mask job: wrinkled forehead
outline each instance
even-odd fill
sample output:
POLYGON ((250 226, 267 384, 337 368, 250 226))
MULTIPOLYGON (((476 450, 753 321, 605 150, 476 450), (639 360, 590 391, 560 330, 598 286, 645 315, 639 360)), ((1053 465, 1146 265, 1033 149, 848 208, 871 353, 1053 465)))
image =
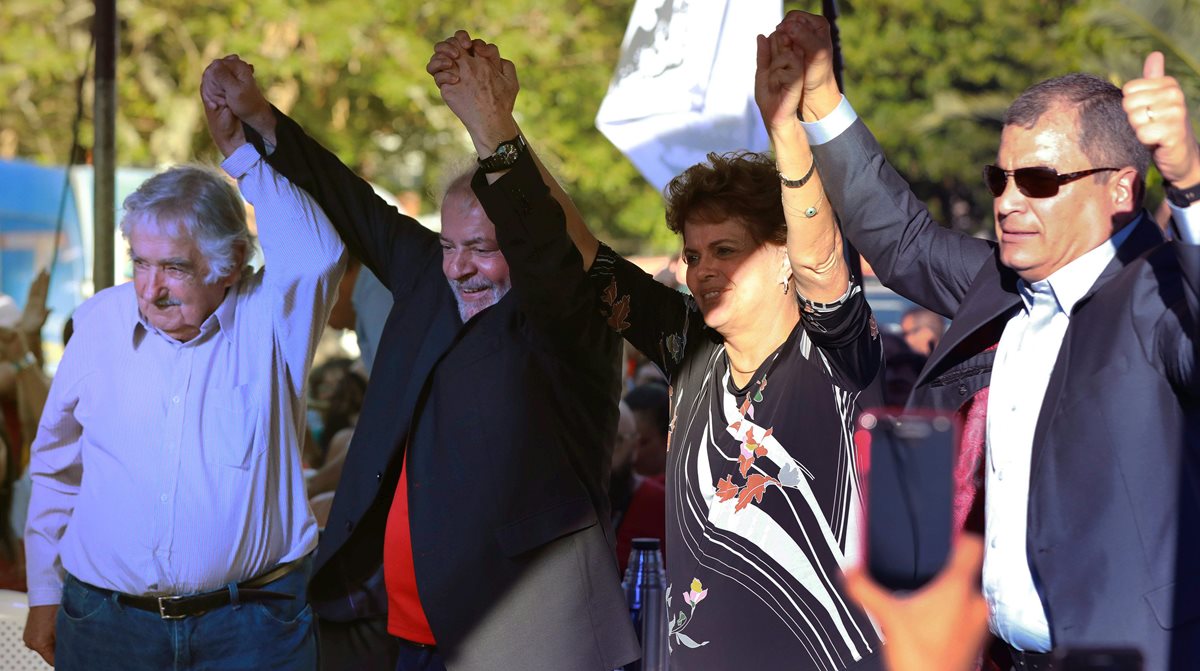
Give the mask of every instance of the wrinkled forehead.
POLYGON ((197 243, 182 224, 148 218, 145 222, 130 227, 127 241, 130 255, 148 261, 156 261, 166 259, 187 259, 198 262, 204 261, 203 256, 197 243))

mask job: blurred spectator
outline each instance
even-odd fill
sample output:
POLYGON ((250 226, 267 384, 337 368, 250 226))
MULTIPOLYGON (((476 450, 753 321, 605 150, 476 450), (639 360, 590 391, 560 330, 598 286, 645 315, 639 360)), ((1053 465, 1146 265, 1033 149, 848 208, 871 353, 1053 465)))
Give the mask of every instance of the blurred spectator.
POLYGON ((635 419, 636 436, 634 447, 634 471, 643 476, 657 478, 661 484, 664 476, 669 428, 669 401, 667 387, 663 384, 653 382, 637 386, 625 396, 624 401, 632 411, 635 419))
POLYGON ((933 350, 945 331, 946 322, 939 314, 927 309, 918 307, 908 310, 901 319, 901 327, 906 342, 911 349, 922 356, 927 357, 933 350))
POLYGON ((885 405, 903 408, 925 364, 927 357, 912 350, 904 338, 897 334, 885 331, 881 331, 885 365, 883 394, 885 405))
POLYGON ((347 272, 339 286, 338 297, 328 323, 331 328, 355 330, 364 372, 369 376, 385 322, 393 302, 390 292, 369 269, 363 267, 360 261, 351 257, 348 263, 347 272))
POLYGON ((308 395, 307 426, 314 443, 305 445, 305 463, 310 467, 319 467, 324 463, 325 452, 333 433, 327 434, 325 427, 325 417, 333 397, 342 379, 354 365, 354 360, 344 357, 337 357, 329 359, 313 368, 307 380, 308 395))
POLYGON ((25 590, 24 550, 22 539, 30 490, 28 471, 29 450, 50 384, 41 367, 42 357, 40 331, 48 315, 46 304, 50 275, 44 270, 36 275, 29 288, 24 310, 18 309, 10 297, 0 294, 0 406, 4 414, 0 418, 0 589, 25 590))
POLYGON ((635 414, 623 400, 619 405, 620 415, 613 454, 609 488, 613 527, 616 537, 616 552, 622 576, 626 568, 632 545, 632 540, 636 538, 658 538, 665 558, 665 488, 660 481, 634 473, 635 444, 637 435, 635 414))

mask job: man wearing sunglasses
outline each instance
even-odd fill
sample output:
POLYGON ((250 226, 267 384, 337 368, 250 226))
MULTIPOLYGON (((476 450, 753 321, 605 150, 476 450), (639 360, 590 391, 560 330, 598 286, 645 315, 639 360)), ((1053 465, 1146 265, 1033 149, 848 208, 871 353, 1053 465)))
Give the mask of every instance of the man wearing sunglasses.
MULTIPOLYGON (((983 170, 994 199, 996 244, 941 228, 886 160, 874 138, 838 91, 831 69, 828 25, 819 17, 793 12, 785 20, 797 49, 805 52, 806 92, 800 108, 825 185, 846 234, 889 288, 953 321, 918 379, 909 404, 959 411, 966 421, 960 455, 967 473, 980 466, 987 497, 973 496, 983 512, 986 547, 982 582, 992 630, 1007 648, 1002 668, 1049 669, 1066 650, 1091 647, 1139 648, 1147 669, 1200 669, 1200 365, 1197 361, 1200 271, 1200 155, 1180 86, 1165 74, 1162 54, 1148 56, 1142 76, 1119 89, 1098 77, 1071 74, 1032 86, 1007 111, 995 164, 983 170), (1166 194, 1185 240, 1167 243, 1142 204, 1150 158, 1168 183, 1166 194)), ((962 496, 956 519, 966 518, 973 497, 962 496)))

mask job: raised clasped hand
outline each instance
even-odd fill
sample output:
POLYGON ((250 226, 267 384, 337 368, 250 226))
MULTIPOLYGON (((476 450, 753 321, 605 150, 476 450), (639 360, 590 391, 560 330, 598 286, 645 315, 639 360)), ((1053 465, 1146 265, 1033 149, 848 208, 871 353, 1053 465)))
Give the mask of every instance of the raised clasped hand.
POLYGON ((797 112, 803 95, 804 75, 802 57, 792 47, 791 38, 785 33, 777 30, 769 36, 758 35, 757 54, 757 66, 755 78, 755 99, 768 132, 773 139, 780 134, 794 132, 798 122, 797 112))
POLYGON ((477 39, 472 39, 466 31, 460 30, 455 35, 437 43, 426 70, 433 77, 443 99, 468 130, 481 154, 490 153, 498 144, 515 136, 517 130, 513 115, 519 84, 513 63, 502 58, 496 45, 477 39))
POLYGON ((777 28, 776 32, 787 36, 789 42, 800 61, 803 72, 803 94, 800 111, 806 121, 815 121, 831 111, 841 100, 834 71, 832 43, 829 23, 824 17, 795 9, 787 14, 777 28))

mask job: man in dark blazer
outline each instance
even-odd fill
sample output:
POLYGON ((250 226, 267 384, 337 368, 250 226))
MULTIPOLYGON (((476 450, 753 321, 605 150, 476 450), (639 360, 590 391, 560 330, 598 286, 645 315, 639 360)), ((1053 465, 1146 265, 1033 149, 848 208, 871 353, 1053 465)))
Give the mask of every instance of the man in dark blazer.
POLYGON ((984 462, 986 551, 983 578, 992 631, 1005 643, 1015 669, 1053 669, 1054 655, 1086 647, 1137 647, 1150 670, 1200 668, 1200 373, 1197 360, 1200 272, 1200 155, 1178 83, 1164 75, 1161 53, 1148 57, 1143 77, 1120 88, 1086 75, 1070 75, 1032 86, 1008 110, 996 161, 984 171, 994 202, 997 244, 941 229, 884 157, 877 143, 838 91, 831 72, 828 27, 820 17, 796 13, 787 17, 796 46, 806 54, 805 97, 800 108, 830 198, 848 237, 870 262, 884 283, 902 295, 954 321, 920 375, 910 404, 960 411, 967 419, 964 456, 984 462), (1141 205, 1150 155, 1167 182, 1175 217, 1192 236, 1187 243, 1167 243, 1141 205))
MULTIPOLYGON (((280 173, 310 193, 330 218, 349 249, 388 287, 394 297, 361 413, 317 556, 310 595, 317 602, 353 597, 384 559, 389 601, 389 632, 402 638, 401 668, 493 671, 497 669, 611 670, 640 656, 616 569, 606 489, 617 414, 619 341, 605 325, 579 267, 583 259, 565 237, 544 234, 565 222, 535 210, 527 227, 494 227, 464 178, 451 187, 444 202, 440 237, 377 198, 372 188, 262 97, 248 64, 230 56, 211 65, 206 95, 225 103, 244 121, 248 137, 280 173)), ((471 186, 489 200, 489 209, 522 212, 547 194, 487 188, 483 170, 504 172, 528 152, 523 146, 480 149, 481 167, 471 186)))

